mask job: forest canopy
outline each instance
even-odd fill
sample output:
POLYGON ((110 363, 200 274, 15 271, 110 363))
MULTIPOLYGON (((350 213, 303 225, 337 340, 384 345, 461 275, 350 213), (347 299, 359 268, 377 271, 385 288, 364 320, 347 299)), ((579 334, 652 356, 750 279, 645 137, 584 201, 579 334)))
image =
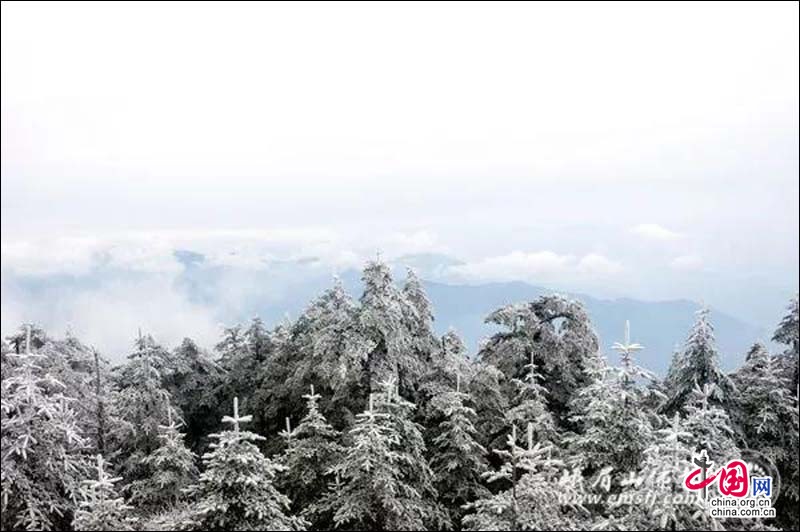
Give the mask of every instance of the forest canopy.
POLYGON ((504 306, 485 317, 499 331, 484 340, 476 353, 469 353, 455 330, 438 337, 433 326, 435 311, 414 271, 398 286, 386 264, 375 260, 364 267, 360 298, 347 293, 339 281, 311 302, 297 319, 269 327, 259 319, 225 328, 211 352, 187 338, 171 349, 139 330, 124 363, 113 367, 105 356, 70 335, 59 339, 33 324, 24 324, 2 343, 2 530, 597 530, 798 529, 798 302, 795 296, 774 333, 772 346, 753 344, 740 368, 730 374, 721 370, 710 311, 701 309, 662 379, 636 363, 635 329, 621 322, 619 343, 601 347, 582 303, 555 294, 504 306), (671 502, 700 449, 717 465, 738 457, 754 460, 780 481, 775 520, 713 519, 694 495, 681 505, 671 502), (620 504, 621 495, 639 495, 647 503, 620 504), (606 347, 620 354, 611 359, 606 347))

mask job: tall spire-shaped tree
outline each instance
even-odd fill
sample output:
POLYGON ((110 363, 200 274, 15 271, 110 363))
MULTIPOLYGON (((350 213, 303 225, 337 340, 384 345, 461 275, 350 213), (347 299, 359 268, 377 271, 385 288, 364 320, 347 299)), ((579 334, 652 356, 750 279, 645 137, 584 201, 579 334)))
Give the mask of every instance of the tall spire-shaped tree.
POLYGON ((638 380, 643 377, 651 377, 650 373, 634 364, 633 353, 643 347, 630 341, 629 326, 626 322, 624 343, 614 343, 613 348, 620 352, 622 367, 610 368, 604 360, 599 360, 588 367, 587 378, 592 383, 580 390, 572 404, 574 422, 578 428, 577 433, 569 439, 569 446, 572 453, 572 462, 585 468, 590 473, 610 467, 617 472, 631 471, 639 467, 644 449, 649 445, 651 436, 651 423, 643 406, 646 394, 638 380))
POLYGON ((491 483, 502 482, 501 491, 464 506, 469 512, 463 519, 465 530, 577 530, 585 528, 584 518, 585 510, 579 502, 582 480, 577 470, 570 472, 562 461, 552 458, 553 448, 551 444, 534 443, 534 426, 529 422, 527 430, 527 447, 518 447, 516 425, 508 436, 508 450, 493 450, 502 459, 500 470, 487 472, 483 475, 491 483), (560 495, 556 498, 554 492, 560 495))
POLYGON ((764 347, 757 344, 750 351, 744 364, 733 376, 737 392, 737 402, 734 411, 748 447, 762 453, 779 468, 781 480, 781 496, 776 506, 779 522, 787 529, 797 528, 800 518, 796 509, 800 494, 799 464, 797 458, 800 445, 798 430, 798 398, 792 395, 787 385, 787 377, 781 359, 770 355, 764 347))
POLYGON ((665 421, 663 428, 657 430, 653 439, 644 452, 644 460, 639 473, 623 480, 623 491, 611 504, 609 510, 612 518, 603 520, 597 525, 601 529, 636 530, 722 530, 720 524, 710 517, 703 501, 692 496, 688 497, 685 504, 675 504, 676 496, 687 494, 681 483, 687 472, 695 468, 692 462, 693 450, 691 441, 693 436, 676 412, 671 421, 665 421))
POLYGON ((410 329, 415 321, 409 318, 417 313, 394 284, 389 267, 384 262, 372 261, 367 264, 363 272, 364 291, 360 300, 361 304, 359 316, 362 329, 365 335, 374 345, 367 357, 364 377, 365 387, 371 392, 379 391, 381 382, 392 379, 399 383, 402 390, 409 391, 413 390, 422 372, 423 365, 415 349, 415 341, 410 329))
POLYGON ((718 354, 712 325, 709 319, 710 310, 705 307, 696 312, 696 320, 687 337, 683 351, 678 353, 672 363, 666 381, 669 394, 669 398, 664 410, 669 414, 682 409, 696 385, 702 388, 705 384, 715 384, 712 401, 720 404, 731 399, 732 383, 720 368, 718 354))
POLYGON ((547 391, 539 382, 542 376, 538 373, 534 352, 530 353, 530 363, 526 365, 527 373, 523 379, 511 379, 516 386, 516 398, 513 404, 516 404, 506 414, 506 421, 511 425, 527 426, 530 422, 535 432, 536 441, 546 441, 555 442, 557 435, 554 418, 547 407, 546 395, 547 391))
POLYGON ((238 398, 234 398, 233 416, 226 416, 221 420, 232 428, 211 436, 218 441, 211 444, 212 451, 203 456, 205 468, 193 493, 196 498, 196 521, 200 529, 227 530, 302 530, 309 525, 304 519, 288 515, 291 501, 274 487, 274 477, 285 468, 261 454, 255 442, 265 439, 251 432, 241 430, 240 424, 251 421, 253 416, 239 416, 238 398))
POLYGON ((97 455, 96 460, 97 479, 85 481, 81 491, 82 500, 79 508, 76 512, 73 524, 74 530, 87 531, 122 531, 135 530, 134 526, 136 521, 132 516, 133 507, 126 504, 123 498, 118 495, 114 486, 121 478, 111 478, 105 469, 106 463, 101 455, 97 455))
POLYGON ((89 465, 85 451, 91 445, 80 432, 78 418, 70 398, 64 395, 64 384, 42 369, 47 363, 47 356, 31 350, 31 335, 28 327, 22 354, 6 354, 15 363, 3 378, 1 387, 2 421, 0 428, 2 487, 0 522, 3 529, 60 530, 69 527, 80 481, 87 473, 89 465))
POLYGON ((400 397, 393 382, 389 381, 383 384, 384 391, 370 395, 368 409, 357 416, 356 425, 349 431, 352 443, 341 463, 336 466, 335 473, 340 480, 326 498, 322 507, 335 509, 334 522, 336 526, 372 530, 416 530, 447 525, 447 517, 436 503, 437 494, 433 486, 432 474, 424 458, 425 448, 419 426, 407 418, 412 405, 400 397))
POLYGON ((463 505, 488 495, 488 491, 481 480, 481 475, 487 469, 486 449, 476 441, 476 430, 474 424, 476 416, 474 409, 464 403, 472 402, 469 395, 460 389, 460 378, 457 378, 457 387, 455 391, 444 391, 434 396, 430 403, 430 408, 441 420, 436 428, 432 429, 431 466, 435 479, 435 485, 442 501, 448 509, 451 523, 458 530, 463 512, 463 505))
POLYGON ((694 446, 694 451, 706 450, 709 458, 718 464, 727 463, 727 461, 739 457, 740 453, 735 441, 735 435, 732 423, 726 411, 712 402, 714 384, 707 383, 701 388, 696 386, 688 398, 686 406, 687 416, 684 423, 685 429, 692 434, 692 442, 694 446))
POLYGON ((407 276, 402 291, 403 296, 410 306, 407 319, 410 321, 409 325, 412 341, 417 357, 424 362, 429 361, 436 342, 433 327, 434 315, 431 303, 425 291, 421 281, 413 269, 407 268, 407 276))
POLYGON ((159 427, 160 432, 159 437, 161 444, 154 452, 144 458, 144 464, 150 468, 152 474, 146 478, 133 483, 130 488, 131 500, 139 505, 154 509, 163 509, 175 506, 180 501, 184 498, 183 490, 187 488, 196 480, 198 472, 195 462, 195 455, 185 445, 184 436, 179 430, 181 424, 172 419, 171 411, 168 411, 168 423, 159 427))
POLYGON ((800 364, 800 311, 798 308, 798 296, 796 295, 792 299, 787 309, 787 313, 782 319, 774 333, 773 337, 773 341, 784 344, 786 348, 781 359, 787 379, 787 384, 792 394, 800 394, 800 376, 798 367, 800 364))
POLYGON ((306 399, 307 413, 298 426, 292 430, 287 430, 284 434, 287 441, 287 448, 278 461, 286 468, 278 477, 278 486, 292 499, 292 508, 295 513, 302 513, 313 525, 314 529, 326 529, 332 526, 331 516, 329 512, 316 512, 316 504, 322 497, 329 483, 330 472, 340 459, 344 450, 338 442, 339 434, 327 421, 319 410, 318 403, 321 395, 316 394, 312 384, 309 394, 302 396, 306 399))
MULTIPOLYGON (((120 369, 116 377, 119 389, 112 397, 110 409, 120 423, 111 431, 109 444, 111 459, 126 482, 133 483, 150 478, 155 472, 144 460, 160 446, 159 427, 167 424, 169 419, 180 419, 179 412, 173 407, 171 394, 162 386, 162 375, 167 369, 167 351, 156 344, 149 335, 144 336, 140 333, 135 343, 136 349, 129 357, 129 363, 120 369)), ((123 491, 127 494, 128 485, 123 491)))

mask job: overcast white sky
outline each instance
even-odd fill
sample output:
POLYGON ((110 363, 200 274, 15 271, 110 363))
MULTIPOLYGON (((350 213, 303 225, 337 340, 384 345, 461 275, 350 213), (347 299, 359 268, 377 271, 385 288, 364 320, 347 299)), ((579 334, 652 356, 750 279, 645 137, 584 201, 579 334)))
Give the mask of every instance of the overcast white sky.
MULTIPOLYGON (((175 266, 170 249, 184 247, 222 256, 231 249, 250 248, 253 255, 321 256, 335 265, 357 264, 379 247, 390 257, 410 252, 442 252, 467 261, 451 273, 470 282, 513 278, 609 295, 644 297, 733 297, 738 282, 754 278, 780 291, 796 291, 798 262, 798 3, 621 4, 214 4, 37 4, 2 2, 2 275, 88 274, 97 256, 113 256, 118 266, 169 273, 175 266)), ((20 314, 4 294, 4 324, 20 314)))

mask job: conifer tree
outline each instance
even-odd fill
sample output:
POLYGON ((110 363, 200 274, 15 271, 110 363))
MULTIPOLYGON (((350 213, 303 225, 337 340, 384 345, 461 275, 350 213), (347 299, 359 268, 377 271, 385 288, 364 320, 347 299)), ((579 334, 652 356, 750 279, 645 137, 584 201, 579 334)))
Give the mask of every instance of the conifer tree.
POLYGON ((301 514, 312 523, 314 529, 329 529, 332 525, 330 512, 316 511, 317 504, 324 494, 331 478, 330 472, 341 458, 344 450, 338 442, 340 435, 327 421, 320 411, 318 405, 320 395, 316 394, 312 384, 309 394, 305 395, 307 412, 299 424, 293 430, 289 425, 283 434, 287 443, 287 448, 278 461, 286 469, 278 475, 277 486, 291 499, 293 513, 301 514))
POLYGON ((516 386, 516 395, 514 405, 505 415, 507 423, 512 426, 526 426, 530 422, 534 430, 535 441, 540 442, 547 441, 556 442, 558 436, 552 414, 547 408, 546 389, 539 382, 541 376, 537 371, 534 353, 531 353, 530 363, 526 365, 527 373, 523 379, 511 379, 516 386))
POLYGON ((433 483, 433 475, 425 460, 425 448, 419 426, 408 418, 412 405, 400 397, 393 380, 383 384, 384 391, 370 396, 368 409, 357 416, 357 420, 349 435, 352 442, 344 458, 334 470, 338 480, 321 505, 322 508, 335 509, 334 522, 337 527, 377 530, 418 530, 448 525, 446 514, 436 503, 437 496, 433 483))
POLYGON ((687 337, 683 351, 678 353, 672 363, 666 381, 669 395, 669 399, 663 410, 670 414, 683 408, 696 385, 702 388, 706 384, 714 384, 712 401, 718 404, 724 404, 730 400, 733 392, 733 386, 730 380, 720 368, 718 354, 712 325, 709 319, 710 310, 704 307, 696 313, 696 320, 687 337))
POLYGON ((418 407, 416 420, 426 427, 437 427, 443 420, 441 410, 431 403, 437 395, 448 393, 457 387, 461 392, 466 392, 474 375, 474 367, 469 359, 463 342, 456 332, 451 329, 437 341, 437 345, 421 379, 416 394, 418 407))
POLYGON ((603 358, 595 360, 587 367, 587 379, 592 383, 580 390, 572 404, 573 420, 578 432, 567 439, 572 456, 570 462, 584 468, 589 475, 608 467, 618 474, 634 470, 639 467, 643 451, 650 444, 651 432, 650 419, 642 407, 647 393, 642 389, 639 379, 650 378, 652 374, 636 365, 632 354, 643 347, 630 341, 629 326, 626 322, 624 343, 614 343, 614 349, 620 352, 621 366, 617 368, 609 367, 603 358))
POLYGON ((166 425, 159 426, 159 432, 160 446, 142 460, 152 473, 147 478, 135 481, 130 487, 130 499, 141 507, 145 507, 151 510, 161 510, 175 506, 184 499, 183 491, 193 484, 197 477, 198 471, 195 462, 195 455, 185 445, 184 436, 179 430, 181 424, 172 419, 172 412, 168 409, 168 420, 166 425))
POLYGON ((450 520, 455 528, 459 529, 464 505, 489 494, 481 479, 481 474, 487 470, 486 449, 476 441, 476 431, 474 423, 477 416, 475 410, 466 404, 472 402, 469 394, 460 390, 460 379, 457 379, 457 387, 455 391, 445 391, 434 396, 430 403, 431 410, 435 411, 441 420, 436 428, 431 430, 431 466, 435 479, 435 486, 449 513, 450 520))
POLYGON ((686 406, 687 416, 684 423, 685 428, 691 435, 695 453, 705 449, 709 458, 719 465, 732 459, 740 457, 740 452, 735 442, 735 434, 730 418, 724 409, 714 404, 712 399, 714 395, 713 384, 706 383, 702 388, 696 387, 688 398, 686 406))
POLYGON ((336 278, 333 286, 312 302, 290 327, 287 340, 279 345, 274 356, 270 358, 264 370, 264 377, 257 395, 258 402, 255 406, 269 422, 267 426, 279 431, 285 417, 298 418, 304 415, 305 403, 302 396, 312 383, 323 397, 318 405, 320 410, 332 424, 338 427, 350 427, 355 416, 362 408, 366 393, 362 387, 363 365, 374 345, 365 339, 360 328, 357 305, 347 293, 340 279, 336 278))
POLYGON ((239 397, 243 407, 255 412, 258 405, 252 404, 264 378, 264 370, 275 350, 275 344, 273 340, 273 334, 269 332, 260 317, 254 316, 249 325, 244 331, 240 324, 223 330, 223 338, 216 346, 216 350, 220 355, 220 365, 226 372, 215 392, 218 404, 225 404, 230 396, 239 397))
POLYGON ((476 427, 478 434, 478 441, 487 449, 493 447, 504 445, 505 439, 508 432, 508 426, 505 422, 505 416, 509 408, 509 402, 503 390, 506 379, 505 375, 493 365, 478 361, 473 364, 472 376, 467 384, 469 393, 474 400, 474 405, 477 415, 476 427))
POLYGON ((747 448, 756 450, 778 467, 781 479, 781 496, 776 507, 779 521, 788 529, 796 528, 800 521, 796 505, 800 498, 800 480, 797 473, 800 468, 797 458, 800 445, 798 431, 798 398, 790 394, 780 358, 772 357, 759 343, 750 350, 743 366, 733 376, 737 391, 736 418, 743 432, 747 448))
POLYGON ((568 406, 577 391, 587 384, 585 370, 590 361, 597 356, 598 341, 585 310, 580 303, 555 295, 541 297, 530 303, 508 305, 491 313, 484 321, 504 328, 482 345, 478 355, 479 360, 495 365, 508 378, 505 394, 510 397, 514 392, 512 379, 524 379, 529 370, 525 366, 530 363, 532 353, 535 357, 542 384, 547 390, 548 406, 558 423, 565 426, 570 424, 568 406))
POLYGON ((275 476, 285 468, 262 455, 256 444, 264 438, 251 432, 241 430, 240 424, 253 420, 251 415, 239 416, 238 399, 234 398, 233 416, 225 416, 222 421, 229 424, 232 428, 211 436, 218 441, 210 445, 212 450, 203 456, 205 468, 199 479, 199 484, 191 492, 197 502, 195 518, 198 528, 204 530, 303 530, 309 525, 304 519, 289 515, 290 500, 276 489, 274 484, 275 476))
POLYGON ((798 308, 798 297, 796 294, 792 299, 787 309, 787 313, 782 319, 774 333, 773 337, 773 341, 783 344, 786 348, 780 360, 781 364, 784 369, 787 385, 791 393, 797 395, 800 388, 800 369, 798 369, 800 362, 800 311, 798 308))
POLYGON ((81 480, 85 477, 90 466, 86 452, 90 444, 80 430, 77 414, 72 405, 73 401, 64 394, 65 386, 42 368, 48 365, 47 356, 31 350, 31 339, 27 337, 21 354, 6 354, 15 363, 2 381, 1 394, 2 422, 0 426, 0 445, 2 476, 0 501, 2 506, 0 523, 3 529, 63 530, 70 524, 81 480))
POLYGON ((225 373, 219 364, 213 361, 209 353, 202 349, 192 339, 184 338, 180 345, 172 351, 172 366, 170 372, 162 378, 164 388, 171 394, 175 408, 181 412, 187 441, 190 448, 196 450, 202 447, 205 435, 217 428, 219 406, 214 391, 221 383, 225 373))
POLYGON ((463 517, 464 530, 574 530, 584 528, 587 515, 585 508, 580 504, 579 494, 582 489, 582 480, 578 470, 569 470, 562 460, 553 458, 554 450, 552 444, 534 443, 534 425, 529 423, 527 433, 527 448, 518 447, 516 425, 508 436, 508 450, 493 450, 503 460, 499 471, 489 471, 483 474, 490 483, 501 482, 502 488, 498 492, 466 505, 467 515, 463 517))
POLYGON ((410 393, 414 390, 422 373, 424 363, 415 347, 415 341, 411 327, 415 321, 416 311, 394 284, 389 267, 384 262, 372 261, 365 266, 363 273, 364 291, 360 300, 359 318, 363 333, 374 346, 369 352, 365 361, 364 388, 372 392, 380 391, 380 383, 390 379, 397 381, 402 391, 410 393))
POLYGON ((692 464, 693 454, 692 433, 688 431, 679 414, 675 413, 670 423, 664 420, 664 427, 657 430, 650 444, 644 452, 644 461, 637 474, 632 474, 623 479, 623 491, 611 504, 610 512, 616 519, 602 519, 597 528, 610 529, 615 520, 623 530, 722 530, 721 524, 710 516, 701 499, 692 495, 687 498, 682 483, 687 473, 697 467, 692 464), (683 495, 686 504, 679 504, 674 501, 678 495, 683 495))
POLYGON ((132 516, 133 507, 125 503, 124 499, 117 494, 115 484, 122 478, 111 478, 105 469, 106 463, 101 455, 97 455, 96 460, 97 479, 84 481, 81 491, 82 500, 74 518, 73 524, 74 530, 87 531, 120 531, 135 530, 135 520, 132 516))
MULTIPOLYGON (((162 374, 168 370, 168 353, 154 342, 151 337, 140 335, 136 342, 136 350, 130 355, 128 364, 122 368, 117 377, 119 388, 117 393, 112 394, 110 407, 114 417, 121 421, 109 433, 111 456, 116 463, 120 475, 128 483, 134 484, 150 477, 155 473, 144 459, 160 447, 159 427, 168 424, 169 419, 181 420, 178 411, 173 407, 171 394, 162 386, 162 374)), ((128 485, 122 491, 127 494, 128 485)))
POLYGON ((431 303, 425 291, 421 281, 413 269, 408 268, 405 282, 401 293, 408 304, 407 320, 411 321, 408 325, 413 346, 416 351, 416 356, 424 363, 429 362, 436 343, 433 327, 434 315, 431 303))

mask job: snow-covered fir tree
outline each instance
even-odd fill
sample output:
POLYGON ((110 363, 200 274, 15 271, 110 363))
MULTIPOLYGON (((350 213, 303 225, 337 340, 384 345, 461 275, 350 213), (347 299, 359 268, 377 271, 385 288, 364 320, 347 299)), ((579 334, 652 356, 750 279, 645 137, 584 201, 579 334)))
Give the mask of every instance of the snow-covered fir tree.
POLYGON ((402 289, 402 294, 410 306, 411 312, 406 313, 411 322, 409 326, 413 347, 417 352, 417 356, 425 362, 429 361, 431 354, 435 347, 436 341, 433 327, 434 317, 432 305, 425 291, 421 281, 413 269, 408 268, 405 282, 402 289))
POLYGON ((568 438, 569 448, 572 454, 571 463, 581 466, 590 474, 608 468, 618 474, 638 468, 644 451, 650 443, 652 430, 649 417, 643 409, 646 393, 640 381, 645 378, 653 378, 650 373, 636 365, 633 354, 643 347, 630 341, 629 327, 626 323, 624 342, 614 344, 614 348, 620 352, 621 367, 610 367, 603 358, 595 359, 587 368, 587 379, 592 383, 578 392, 572 404, 573 421, 577 427, 576 433, 568 438))
POLYGON ((286 416, 296 419, 302 417, 306 406, 302 396, 312 384, 323 397, 319 406, 320 410, 334 424, 340 427, 350 426, 356 414, 361 410, 366 392, 361 388, 365 362, 374 344, 363 336, 358 319, 358 306, 346 292, 340 279, 335 278, 334 285, 313 301, 290 327, 287 340, 280 344, 274 357, 269 359, 258 395, 257 407, 269 421, 269 427, 279 431, 286 416))
POLYGON ((369 262, 363 270, 364 291, 360 300, 359 320, 364 334, 374 345, 367 356, 364 378, 365 388, 372 392, 380 392, 380 383, 393 378, 398 383, 402 391, 409 392, 413 390, 423 371, 424 360, 418 351, 411 326, 418 321, 416 309, 395 286, 390 269, 387 264, 378 260, 369 262))
POLYGON ((609 516, 600 519, 595 528, 603 530, 722 530, 720 521, 711 518, 699 496, 686 492, 682 485, 685 475, 695 467, 692 462, 694 454, 692 433, 688 431, 679 414, 675 413, 671 420, 662 419, 663 427, 655 431, 655 436, 644 452, 642 467, 632 471, 622 480, 623 491, 611 504, 609 516), (680 495, 685 500, 686 504, 675 504, 674 499, 680 495))
POLYGON ((185 338, 172 352, 170 372, 162 377, 162 385, 171 394, 175 408, 182 414, 184 430, 189 447, 196 451, 203 446, 206 435, 218 427, 218 415, 219 406, 215 392, 221 383, 224 373, 220 365, 213 360, 211 355, 189 338, 185 338))
POLYGON ((669 399, 663 411, 671 414, 683 408, 695 387, 707 384, 714 384, 712 400, 720 405, 731 400, 733 386, 729 378, 720 368, 719 359, 713 328, 709 318, 711 312, 705 307, 697 311, 695 321, 687 337, 683 350, 679 352, 673 360, 666 378, 669 399))
MULTIPOLYGON (((110 408, 113 415, 120 423, 109 431, 109 443, 110 457, 126 483, 134 483, 150 478, 155 472, 145 459, 162 445, 159 436, 161 426, 168 424, 170 419, 180 420, 180 414, 172 404, 172 395, 162 386, 162 374, 168 371, 169 353, 153 341, 151 337, 140 335, 136 342, 136 350, 130 355, 128 364, 121 368, 116 378, 120 390, 111 395, 110 408)), ((127 494, 127 485, 122 490, 127 494)))
POLYGON ((215 391, 218 404, 223 405, 227 402, 229 397, 238 397, 244 407, 254 411, 256 405, 251 405, 254 396, 260 387, 264 367, 274 350, 272 336, 260 318, 255 316, 246 329, 239 325, 223 329, 223 338, 216 346, 216 351, 221 354, 219 362, 227 374, 215 391))
POLYGON ((451 329, 439 339, 419 383, 416 393, 418 408, 416 419, 426 427, 436 427, 442 421, 441 412, 436 406, 432 404, 432 399, 441 394, 449 393, 456 388, 465 393, 474 375, 474 366, 468 357, 467 352, 462 340, 454 330, 451 329))
POLYGON ((75 530, 86 531, 118 531, 135 530, 136 520, 132 514, 134 508, 126 503, 122 497, 118 495, 114 485, 122 478, 112 478, 106 470, 106 463, 101 455, 96 455, 96 479, 84 481, 80 493, 82 499, 74 517, 73 526, 75 530))
POLYGON ((701 389, 698 385, 688 397, 685 408, 687 415, 684 424, 685 430, 692 434, 692 442, 694 446, 694 451, 706 450, 709 458, 718 464, 726 463, 730 460, 742 456, 735 442, 735 432, 731 421, 725 409, 718 406, 713 402, 715 384, 706 383, 701 389))
POLYGON ((430 429, 430 461, 440 499, 448 510, 451 523, 459 530, 464 505, 489 494, 482 480, 482 474, 487 470, 486 449, 476 441, 476 429, 474 423, 477 416, 475 410, 468 405, 472 402, 470 395, 461 390, 460 378, 457 378, 457 389, 448 391, 444 391, 434 396, 430 402, 430 410, 436 413, 434 417, 440 420, 437 426, 430 429))
POLYGON ((775 331, 772 340, 786 346, 785 350, 780 361, 788 378, 786 380, 790 393, 798 394, 800 389, 800 311, 798 307, 798 297, 796 294, 788 306, 786 315, 782 319, 775 331))
POLYGON ((283 434, 286 440, 287 448, 277 461, 286 468, 279 474, 276 482, 281 491, 291 499, 293 513, 301 514, 312 523, 313 529, 327 529, 333 526, 331 513, 317 509, 317 504, 324 494, 331 479, 331 471, 342 457, 344 450, 339 443, 340 434, 327 421, 320 411, 318 404, 321 395, 316 394, 312 385, 309 393, 304 396, 307 406, 307 413, 295 428, 288 427, 283 434))
MULTIPOLYGON (((559 424, 569 424, 568 406, 576 392, 586 384, 584 370, 591 359, 597 356, 598 341, 585 310, 580 303, 554 295, 543 296, 532 302, 509 305, 492 312, 485 321, 505 329, 495 334, 481 346, 478 356, 479 360, 495 365, 509 380, 506 386, 514 387, 510 379, 524 379, 528 372, 526 365, 530 363, 531 353, 535 357, 538 370, 542 377, 541 382, 547 391, 548 405, 559 424)), ((512 390, 505 390, 506 395, 511 396, 512 390)))
POLYGON ((749 352, 744 364, 733 376, 737 392, 735 418, 744 435, 747 447, 762 454, 778 467, 781 479, 781 497, 778 501, 778 518, 785 528, 791 529, 800 523, 796 505, 800 500, 800 481, 798 477, 800 446, 798 430, 798 398, 792 395, 787 385, 788 380, 781 359, 771 356, 763 345, 757 343, 749 352))
POLYGON ((478 434, 478 440, 486 449, 504 445, 509 428, 504 418, 509 407, 509 399, 504 393, 506 378, 504 374, 492 364, 478 361, 473 365, 472 376, 468 383, 468 390, 473 400, 477 416, 476 426, 478 434))
POLYGON ((0 501, 2 505, 0 524, 4 530, 63 530, 68 528, 72 520, 81 480, 86 478, 90 463, 87 451, 92 443, 81 433, 76 411, 73 407, 74 400, 64 394, 65 386, 42 368, 49 365, 46 355, 31 351, 31 340, 27 337, 21 354, 6 354, 15 363, 2 381, 1 394, 2 424, 0 424, 0 450, 2 473, 0 501))
POLYGON ((309 524, 302 517, 289 515, 290 499, 278 491, 274 484, 276 475, 285 468, 262 454, 256 443, 264 438, 254 433, 242 430, 239 425, 253 420, 251 415, 239 416, 238 399, 234 398, 233 415, 224 417, 222 421, 230 425, 230 429, 211 436, 217 441, 211 444, 211 451, 203 456, 204 470, 199 479, 199 483, 191 492, 194 502, 196 527, 202 530, 304 530, 309 524))
POLYGON ((512 427, 507 443, 508 449, 493 450, 503 460, 499 470, 485 472, 484 476, 491 483, 500 483, 502 487, 499 491, 465 506, 468 513, 463 517, 464 530, 575 530, 584 528, 589 514, 579 500, 583 482, 578 470, 571 470, 559 459, 553 458, 554 450, 552 444, 534 443, 534 428, 532 423, 527 426, 527 447, 518 446, 516 426, 512 427))
POLYGON ((160 446, 143 459, 143 463, 151 472, 146 478, 135 481, 129 486, 130 500, 140 507, 145 507, 152 511, 168 509, 177 505, 184 497, 183 491, 196 481, 198 472, 195 462, 195 455, 185 446, 184 435, 179 431, 181 424, 172 418, 171 410, 168 410, 168 420, 166 425, 159 426, 159 433, 160 446))
POLYGON ((367 409, 357 416, 357 420, 349 435, 352 442, 344 458, 333 470, 338 479, 320 507, 335 509, 334 522, 337 527, 371 530, 419 530, 448 526, 447 514, 437 503, 437 494, 433 484, 433 474, 425 459, 425 447, 420 427, 408 418, 414 406, 400 396, 393 381, 382 383, 383 392, 371 394, 367 409))
POLYGON ((516 387, 510 410, 505 415, 507 424, 514 426, 527 426, 529 422, 533 428, 537 442, 549 441, 554 443, 558 438, 555 422, 551 413, 547 408, 546 389, 539 382, 542 376, 538 373, 534 353, 531 353, 530 363, 526 365, 527 373, 523 379, 511 379, 516 387))

